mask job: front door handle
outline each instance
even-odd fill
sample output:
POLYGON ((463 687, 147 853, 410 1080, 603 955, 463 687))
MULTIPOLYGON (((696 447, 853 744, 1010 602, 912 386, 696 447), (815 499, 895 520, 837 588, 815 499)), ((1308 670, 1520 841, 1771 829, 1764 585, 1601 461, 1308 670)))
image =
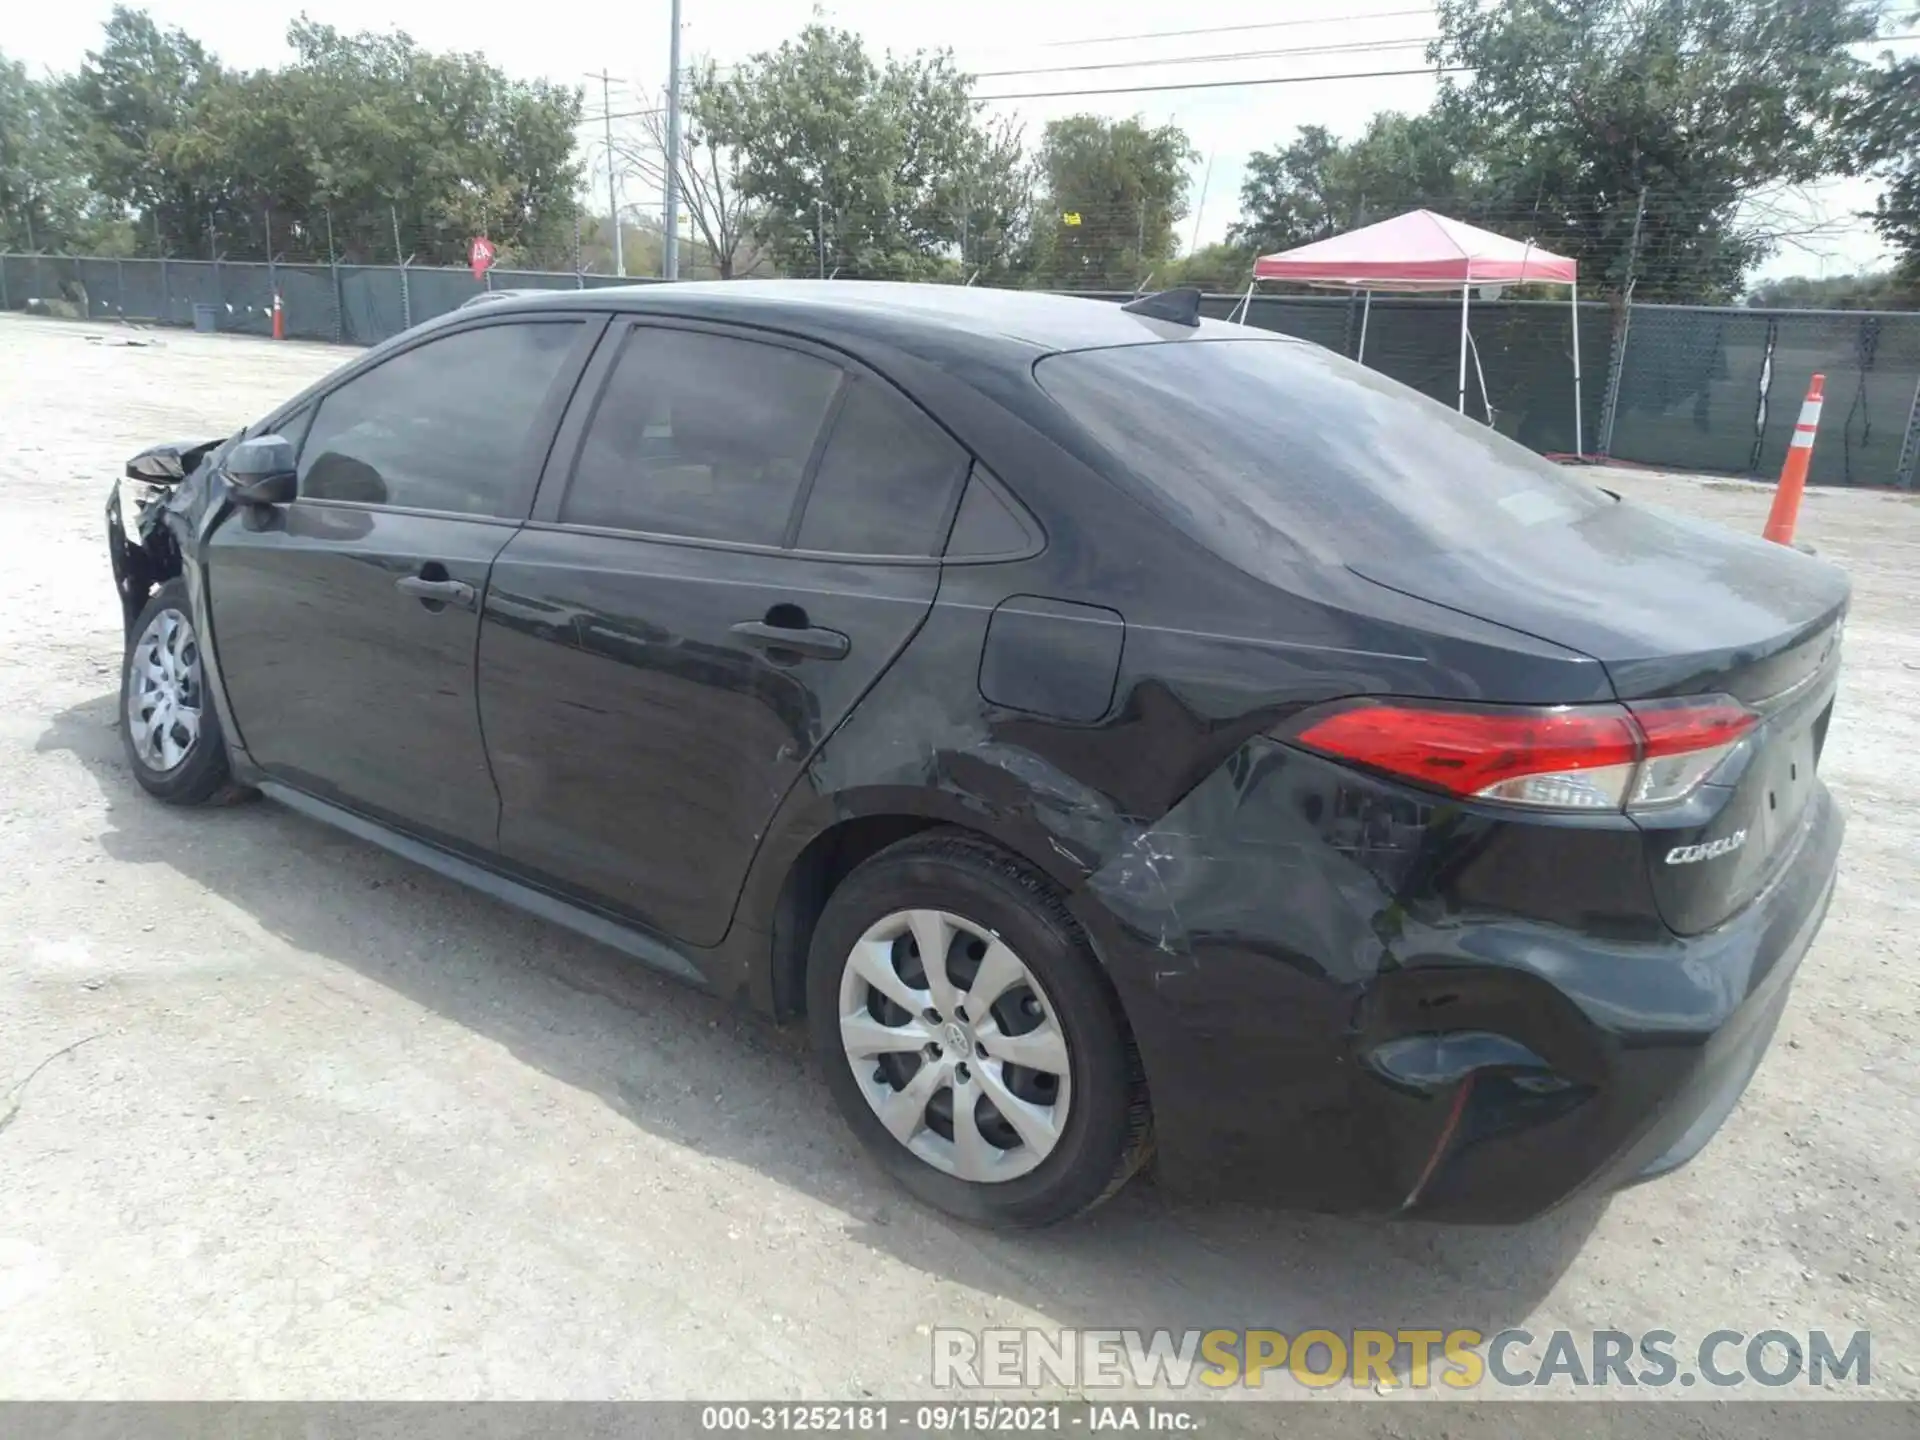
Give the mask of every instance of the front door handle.
POLYGON ((473 586, 465 582, 449 579, 439 579, 416 575, 405 575, 396 579, 396 589, 419 598, 430 609, 452 604, 465 609, 474 609, 477 593, 473 586))
POLYGON ((778 626, 761 621, 745 621, 730 626, 731 633, 748 644, 765 650, 784 651, 815 659, 838 660, 846 656, 850 649, 850 640, 845 634, 827 628, 778 626))

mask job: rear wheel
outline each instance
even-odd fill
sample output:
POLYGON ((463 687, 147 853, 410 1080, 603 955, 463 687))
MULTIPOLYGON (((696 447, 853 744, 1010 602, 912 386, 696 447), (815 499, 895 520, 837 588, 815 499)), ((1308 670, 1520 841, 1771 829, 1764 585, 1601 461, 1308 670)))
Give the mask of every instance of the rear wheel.
POLYGON ((230 801, 250 793, 233 782, 218 719, 206 690, 206 677, 184 581, 177 577, 162 584, 147 601, 135 623, 122 674, 122 738, 135 778, 148 792, 169 803, 192 805, 230 801))
POLYGON ((1148 1157, 1151 1133, 1145 1086, 1135 1049, 1083 936, 1046 879, 998 849, 966 835, 936 833, 907 840, 870 859, 834 891, 816 929, 809 962, 809 1024, 830 1088, 854 1131, 885 1168, 919 1198, 965 1220, 999 1226, 1039 1226, 1081 1213, 1117 1190, 1148 1157))

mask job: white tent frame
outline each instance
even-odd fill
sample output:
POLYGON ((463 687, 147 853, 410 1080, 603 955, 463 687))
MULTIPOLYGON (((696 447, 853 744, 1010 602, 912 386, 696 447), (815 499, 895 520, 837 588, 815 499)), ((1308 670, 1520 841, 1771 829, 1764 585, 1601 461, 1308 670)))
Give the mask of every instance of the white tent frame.
MULTIPOLYGON (((1568 288, 1572 335, 1572 358, 1575 401, 1575 455, 1585 457, 1582 403, 1582 379, 1579 331, 1577 279, 1565 281, 1531 278, 1519 281, 1504 280, 1490 283, 1566 284, 1568 288)), ((1457 413, 1465 413, 1471 293, 1473 285, 1470 259, 1460 286, 1462 300, 1457 395, 1457 413)), ((1300 281, 1318 288, 1361 289, 1364 295, 1362 322, 1356 361, 1363 365, 1373 286, 1359 281, 1300 281)), ((1236 307, 1237 323, 1246 325, 1254 292, 1261 278, 1288 279, 1284 276, 1264 277, 1253 275, 1240 305, 1236 307)), ((1406 293, 1429 293, 1436 290, 1451 290, 1451 285, 1424 284, 1400 286, 1388 284, 1379 288, 1406 293)), ((1482 376, 1481 385, 1491 424, 1491 410, 1482 376)))

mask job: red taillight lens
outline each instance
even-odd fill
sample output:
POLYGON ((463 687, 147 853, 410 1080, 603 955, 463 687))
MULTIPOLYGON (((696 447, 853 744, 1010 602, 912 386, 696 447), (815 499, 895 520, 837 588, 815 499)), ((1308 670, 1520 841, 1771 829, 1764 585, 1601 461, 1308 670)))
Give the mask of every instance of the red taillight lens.
POLYGON ((1296 743, 1328 756, 1386 772, 1452 795, 1564 810, 1615 810, 1675 803, 1691 792, 1757 720, 1752 713, 1722 696, 1703 700, 1541 708, 1445 706, 1393 701, 1361 701, 1322 714, 1289 736, 1296 743))

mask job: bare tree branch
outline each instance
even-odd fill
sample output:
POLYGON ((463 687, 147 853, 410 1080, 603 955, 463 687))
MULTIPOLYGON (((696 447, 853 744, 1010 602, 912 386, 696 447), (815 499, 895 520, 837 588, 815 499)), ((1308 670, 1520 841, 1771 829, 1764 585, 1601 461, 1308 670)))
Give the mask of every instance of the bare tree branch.
MULTIPOLYGON (((755 236, 755 209, 740 195, 737 184, 738 160, 732 149, 716 142, 700 122, 698 100, 702 87, 713 84, 713 68, 710 62, 691 79, 692 102, 683 117, 680 151, 676 171, 683 205, 708 255, 708 263, 720 279, 743 278, 763 268, 770 260, 755 236)), ((616 161, 664 191, 668 175, 665 112, 653 112, 640 117, 643 134, 638 140, 613 142, 616 161)))

